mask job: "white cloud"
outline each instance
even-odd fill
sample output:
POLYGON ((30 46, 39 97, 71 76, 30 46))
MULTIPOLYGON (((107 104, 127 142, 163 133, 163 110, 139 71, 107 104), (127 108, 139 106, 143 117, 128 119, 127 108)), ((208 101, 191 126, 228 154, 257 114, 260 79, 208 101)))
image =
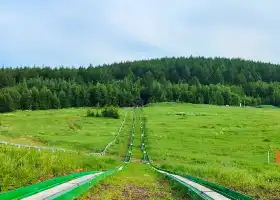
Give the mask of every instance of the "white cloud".
POLYGON ((280 19, 280 15, 277 9, 280 4, 275 0, 269 0, 265 2, 261 0, 249 0, 245 2, 240 0, 230 1, 212 1, 200 0, 196 1, 174 0, 155 0, 151 1, 145 0, 112 0, 94 1, 86 0, 78 2, 73 0, 69 0, 40 2, 28 1, 23 2, 14 0, 0 4, 0 64, 11 65, 39 64, 56 65, 86 65, 90 63, 97 64, 110 63, 116 61, 140 59, 152 57, 173 56, 187 56, 191 55, 210 56, 242 57, 251 59, 278 62, 280 61, 275 52, 279 51, 280 43, 277 41, 280 29, 277 25, 280 19))

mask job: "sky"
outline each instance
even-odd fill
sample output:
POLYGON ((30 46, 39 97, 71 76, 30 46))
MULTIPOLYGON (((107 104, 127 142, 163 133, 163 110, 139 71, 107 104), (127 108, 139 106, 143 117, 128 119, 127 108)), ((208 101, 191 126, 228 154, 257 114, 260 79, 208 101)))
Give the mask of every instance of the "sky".
POLYGON ((99 65, 116 62, 164 57, 194 56, 239 58, 276 63, 280 63, 280 57, 278 53, 280 49, 280 1, 276 0, 155 0, 52 0, 45 1, 30 0, 11 0, 0 2, 0 66, 7 66, 59 66, 63 65, 71 67, 86 66, 90 64, 99 65))

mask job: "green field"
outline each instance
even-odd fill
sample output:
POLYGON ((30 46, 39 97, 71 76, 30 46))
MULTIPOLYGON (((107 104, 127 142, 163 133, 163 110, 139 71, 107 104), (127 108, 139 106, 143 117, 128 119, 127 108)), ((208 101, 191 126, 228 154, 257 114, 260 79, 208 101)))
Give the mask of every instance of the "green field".
POLYGON ((115 159, 111 157, 101 157, 85 156, 81 154, 77 154, 75 153, 71 154, 62 152, 57 152, 53 153, 48 151, 43 151, 39 152, 35 150, 21 149, 13 147, 1 146, 0 147, 0 193, 19 188, 20 187, 29 185, 46 180, 56 177, 82 171, 92 171, 98 169, 110 169, 114 167, 120 163, 115 159))
MULTIPOLYGON (((175 172, 199 177, 222 185, 259 199, 280 199, 280 175, 279 166, 274 163, 274 153, 280 149, 280 142, 277 137, 280 126, 280 109, 264 106, 260 108, 246 108, 219 106, 170 103, 149 104, 144 109, 144 114, 147 118, 147 144, 150 157, 155 165, 175 172), (269 150, 271 155, 270 162, 268 164, 267 156, 269 150)), ((112 169, 122 162, 126 153, 132 126, 132 109, 120 109, 121 119, 114 119, 85 117, 86 108, 41 111, 20 111, 0 115, 0 140, 43 146, 54 146, 80 151, 80 153, 71 153, 30 150, 2 145, 0 147, 0 170, 1 192, 10 190, 58 176, 80 171, 85 171, 105 169, 112 169), (101 151, 114 137, 124 117, 126 112, 128 115, 122 131, 115 143, 109 148, 105 157, 84 156, 83 152, 101 151)), ((83 197, 83 199, 188 199, 184 195, 173 189, 163 177, 141 162, 142 154, 140 150, 140 108, 136 113, 136 121, 134 145, 132 156, 132 161, 123 171, 104 180, 83 197)))
POLYGON ((131 117, 132 113, 130 109, 124 110, 120 110, 121 114, 121 118, 117 119, 99 118, 85 117, 86 109, 64 109, 60 110, 34 111, 19 111, 0 115, 0 140, 23 144, 57 147, 62 147, 71 150, 75 150, 81 153, 55 152, 44 150, 40 151, 14 147, 7 145, 0 145, 0 192, 11 190, 55 177, 81 171, 87 171, 105 169, 111 169, 120 164, 124 157, 127 146, 127 131, 130 131, 131 117), (94 152, 103 150, 106 144, 113 140, 121 124, 126 112, 129 113, 121 133, 115 144, 110 147, 106 157, 86 156, 83 151, 94 152))
MULTIPOLYGON (((111 169, 117 166, 123 161, 126 154, 129 141, 130 134, 132 130, 132 118, 133 114, 132 109, 121 109, 121 119, 92 118, 84 116, 86 109, 65 109, 61 110, 36 111, 34 112, 26 111, 20 111, 1 115, 1 140, 24 144, 31 144, 43 146, 54 146, 77 150, 81 153, 53 152, 46 150, 39 151, 31 149, 20 148, 3 145, 0 146, 0 174, 1 188, 0 192, 4 192, 59 176, 82 171, 87 171, 111 169), (103 149, 105 145, 113 139, 126 113, 128 113, 123 129, 116 141, 108 150, 105 157, 88 156, 84 155, 82 150, 93 151, 99 151, 103 149), (69 119, 75 119, 74 123, 79 124, 79 128, 74 130, 69 126, 69 119), (70 146, 68 140, 76 141, 70 146), (91 144, 96 144, 92 149, 91 144), (43 130, 45 134, 40 134, 43 130)), ((177 194, 176 190, 171 189, 168 185, 168 181, 161 177, 148 166, 141 163, 141 152, 139 148, 140 144, 139 111, 137 120, 135 142, 133 151, 132 162, 121 172, 104 180, 83 197, 87 199, 110 199, 114 198, 119 199, 181 199, 181 193, 177 194)))
POLYGON ((151 158, 155 164, 164 168, 178 172, 203 178, 226 186, 259 199, 280 199, 280 168, 274 162, 274 156, 270 160, 270 164, 268 164, 267 152, 270 151, 271 154, 280 149, 279 131, 280 125, 280 109, 252 108, 246 108, 218 106, 168 103, 163 103, 159 104, 151 104, 143 110, 148 118, 148 150, 151 158))
POLYGON ((62 147, 68 149, 83 151, 94 152, 102 151, 106 144, 112 140, 119 128, 125 115, 126 110, 121 108, 121 118, 119 119, 86 117, 87 108, 82 108, 78 109, 74 108, 72 109, 51 110, 41 111, 17 111, 12 113, 0 114, 0 140, 9 141, 22 144, 35 144, 41 146, 62 147))
MULTIPOLYGON (((140 108, 136 112, 136 121, 134 143, 133 141, 134 147, 132 151, 132 159, 131 161, 124 170, 106 179, 99 184, 91 190, 88 194, 84 195, 83 199, 98 200, 109 200, 113 199, 120 200, 134 200, 138 199, 143 200, 173 200, 177 199, 183 200, 188 199, 185 194, 175 188, 170 187, 169 182, 162 176, 153 170, 149 165, 141 163, 142 153, 140 147, 141 143, 140 122, 140 108)), ((128 135, 124 135, 127 141, 128 135)))

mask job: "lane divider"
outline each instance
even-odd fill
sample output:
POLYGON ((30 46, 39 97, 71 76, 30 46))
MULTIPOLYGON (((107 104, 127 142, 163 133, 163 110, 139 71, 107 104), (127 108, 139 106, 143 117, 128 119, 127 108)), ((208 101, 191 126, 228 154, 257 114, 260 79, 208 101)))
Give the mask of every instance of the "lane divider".
POLYGON ((220 185, 198 178, 186 175, 180 175, 176 173, 161 169, 152 164, 147 151, 145 143, 147 138, 147 126, 146 128, 147 118, 143 116, 143 108, 141 108, 141 114, 140 118, 141 120, 140 124, 141 134, 141 148, 143 156, 142 160, 145 163, 150 164, 153 169, 162 174, 166 176, 171 181, 180 185, 188 195, 194 199, 218 200, 254 200, 253 198, 235 191, 220 185))
MULTIPOLYGON (((22 144, 13 143, 5 141, 0 141, 0 144, 4 145, 8 145, 13 146, 20 148, 34 149, 39 151, 44 150, 48 150, 53 152, 58 151, 66 152, 71 153, 79 153, 78 151, 70 150, 62 148, 49 147, 39 146, 26 145, 22 144)), ((113 140, 109 142, 101 152, 83 153, 84 155, 91 156, 91 155, 98 156, 104 156, 106 153, 108 149, 111 145, 115 143, 116 140, 120 134, 125 123, 127 116, 127 111, 125 115, 125 116, 121 124, 121 125, 118 130, 116 135, 114 136, 113 140)))
POLYGON ((116 173, 124 169, 131 160, 131 152, 133 144, 135 129, 135 119, 136 121, 135 112, 134 108, 133 115, 133 119, 132 124, 129 144, 125 159, 123 163, 115 168, 111 170, 104 171, 84 172, 69 175, 52 179, 39 183, 29 186, 20 188, 15 190, 0 194, 0 200, 17 200, 19 199, 30 200, 56 199, 57 200, 74 199, 78 197, 87 191, 99 182, 107 177, 116 173))

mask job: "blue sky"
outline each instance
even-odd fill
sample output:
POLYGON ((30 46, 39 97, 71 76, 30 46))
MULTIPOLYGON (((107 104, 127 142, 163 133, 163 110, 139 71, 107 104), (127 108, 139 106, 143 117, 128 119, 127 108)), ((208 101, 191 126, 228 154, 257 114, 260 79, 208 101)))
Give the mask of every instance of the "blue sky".
POLYGON ((191 0, 80 0, 50 0, 46 1, 28 0, 10 0, 0 2, 0 65, 10 66, 41 65, 57 66, 61 65, 74 66, 86 66, 90 63, 95 65, 120 61, 144 59, 169 56, 199 56, 240 57, 246 59, 258 60, 275 63, 280 63, 280 57, 278 53, 280 49, 280 14, 279 10, 280 2, 276 0, 191 0))

